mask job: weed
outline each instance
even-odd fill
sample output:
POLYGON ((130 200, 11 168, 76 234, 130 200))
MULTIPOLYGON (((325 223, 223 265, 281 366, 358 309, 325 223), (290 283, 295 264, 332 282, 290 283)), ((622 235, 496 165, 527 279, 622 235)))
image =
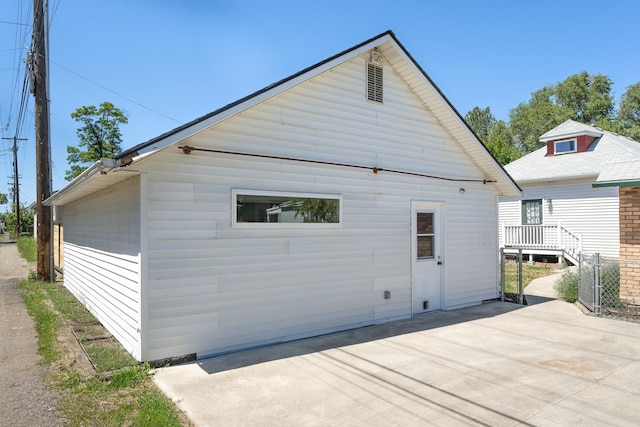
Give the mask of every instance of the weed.
POLYGON ((18 284, 18 288, 22 291, 23 299, 27 308, 28 313, 35 319, 35 325, 38 336, 38 352, 43 356, 45 364, 50 364, 59 359, 60 354, 56 346, 56 341, 57 329, 59 325, 58 320, 55 314, 49 307, 46 302, 46 295, 42 290, 40 283, 32 280, 26 280, 18 284))
POLYGON ((149 371, 150 367, 147 363, 140 365, 127 367, 115 373, 110 382, 110 386, 117 389, 119 388, 134 387, 143 383, 151 376, 149 371))
POLYGON ((156 390, 149 389, 142 392, 139 398, 139 411, 133 422, 134 426, 146 427, 165 426, 181 426, 180 420, 176 412, 172 409, 172 405, 168 399, 156 390))
POLYGON ((80 325, 79 330, 88 337, 104 334, 104 330, 93 316, 60 284, 40 282, 33 280, 25 280, 18 285, 22 292, 28 311, 34 318, 38 335, 38 350, 43 356, 46 363, 58 369, 57 373, 53 375, 54 383, 61 396, 58 402, 60 412, 70 425, 131 426, 180 426, 180 418, 171 401, 165 397, 150 381, 150 368, 148 364, 138 364, 121 346, 110 339, 93 341, 89 347, 93 347, 94 363, 106 371, 116 371, 111 380, 104 380, 98 377, 87 377, 69 367, 64 358, 65 354, 56 346, 56 337, 59 326, 71 323, 80 325), (100 344, 108 344, 100 350, 100 344))
POLYGON ((137 364, 137 361, 116 342, 109 340, 103 340, 96 342, 89 343, 84 345, 86 352, 93 363, 97 371, 100 373, 108 372, 120 369, 124 367, 133 366, 137 364))
POLYGON ((560 277, 557 281, 554 287, 558 295, 562 298, 569 302, 574 303, 578 298, 578 283, 579 281, 578 274, 568 269, 565 269, 560 277))
POLYGON ((17 241, 17 247, 20 254, 24 259, 30 262, 35 262, 37 258, 37 246, 36 241, 32 237, 26 236, 20 236, 17 241))

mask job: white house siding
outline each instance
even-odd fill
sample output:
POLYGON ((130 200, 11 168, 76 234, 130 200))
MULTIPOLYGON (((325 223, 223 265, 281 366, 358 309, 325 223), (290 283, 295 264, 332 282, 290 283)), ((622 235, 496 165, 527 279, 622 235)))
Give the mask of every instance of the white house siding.
MULTIPOLYGON (((474 304, 496 296, 497 270, 496 262, 497 236, 496 190, 489 184, 452 182, 336 166, 197 152, 187 155, 174 146, 139 164, 149 181, 147 227, 149 239, 148 270, 148 320, 144 333, 148 340, 147 360, 192 353, 201 356, 393 320, 411 316, 411 200, 442 201, 445 207, 445 309, 474 304), (343 222, 341 226, 305 227, 232 226, 231 191, 235 189, 332 194, 342 196, 343 222), (391 299, 383 299, 385 289, 391 291, 391 299)), ((483 179, 481 173, 395 74, 385 68, 384 105, 365 101, 365 58, 357 58, 325 73, 184 142, 180 145, 383 167, 449 177, 483 179)))
POLYGON ((139 279, 140 263, 140 234, 139 177, 133 177, 106 190, 65 205, 64 274, 64 284, 105 326, 135 357, 140 358, 141 354, 139 330, 140 326, 140 283, 139 279))
MULTIPOLYGON (((600 252, 603 256, 612 257, 619 257, 619 199, 616 187, 593 188, 591 184, 595 181, 594 177, 589 179, 560 181, 551 183, 520 184, 524 194, 523 199, 543 199, 543 224, 548 225, 554 225, 559 222, 571 232, 582 235, 583 241, 583 252, 600 252), (552 206, 551 211, 546 200, 552 199, 552 206)), ((521 200, 505 200, 499 202, 499 218, 500 224, 511 225, 521 225, 521 200)), ((501 246, 504 238, 500 233, 500 242, 501 246)))

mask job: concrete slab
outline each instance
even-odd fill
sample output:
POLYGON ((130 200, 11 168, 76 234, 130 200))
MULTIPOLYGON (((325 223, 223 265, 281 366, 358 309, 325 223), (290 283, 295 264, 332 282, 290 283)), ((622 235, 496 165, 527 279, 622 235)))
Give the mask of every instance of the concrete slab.
POLYGON ((548 301, 525 307, 499 302, 453 311, 433 313, 398 322, 236 353, 158 370, 154 378, 159 387, 181 407, 197 426, 231 425, 256 426, 342 425, 359 426, 420 425, 489 425, 493 426, 534 425, 639 425, 640 418, 640 324, 584 316, 575 305, 541 296, 548 301))

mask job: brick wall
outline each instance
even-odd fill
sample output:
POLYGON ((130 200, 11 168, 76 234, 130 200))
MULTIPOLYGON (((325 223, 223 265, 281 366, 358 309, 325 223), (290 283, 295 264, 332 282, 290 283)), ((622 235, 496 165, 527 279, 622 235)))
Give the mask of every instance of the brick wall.
POLYGON ((632 304, 640 305, 640 187, 620 187, 619 191, 620 205, 619 203, 620 225, 620 298, 632 304))

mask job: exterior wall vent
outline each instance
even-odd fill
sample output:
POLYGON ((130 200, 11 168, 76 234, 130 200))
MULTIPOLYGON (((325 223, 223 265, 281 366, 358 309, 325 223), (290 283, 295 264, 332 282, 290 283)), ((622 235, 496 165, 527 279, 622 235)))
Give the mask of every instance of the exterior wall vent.
POLYGON ((383 67, 372 63, 367 63, 367 100, 377 102, 383 103, 383 67))

